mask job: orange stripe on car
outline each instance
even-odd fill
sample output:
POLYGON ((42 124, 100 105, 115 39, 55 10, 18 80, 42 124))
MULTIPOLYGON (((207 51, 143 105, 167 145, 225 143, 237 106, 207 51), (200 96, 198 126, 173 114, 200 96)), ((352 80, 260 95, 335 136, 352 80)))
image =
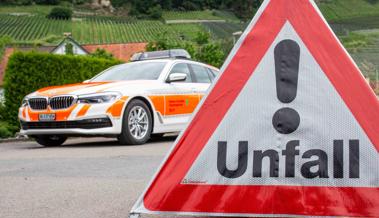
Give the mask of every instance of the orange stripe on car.
POLYGON ((120 117, 122 113, 122 111, 124 107, 124 105, 128 97, 129 96, 124 96, 122 97, 109 107, 106 112, 109 114, 110 114, 114 117, 120 117))
POLYGON ((22 118, 26 119, 26 109, 25 106, 22 110, 22 118))
POLYGON ((86 104, 82 106, 82 107, 76 116, 77 117, 84 116, 87 112, 91 106, 90 104, 86 104))
POLYGON ((165 104, 164 106, 164 100, 165 96, 161 95, 159 97, 159 95, 157 96, 149 96, 149 98, 152 102, 156 111, 160 113, 162 115, 164 115, 164 108, 165 104))
POLYGON ((198 94, 194 94, 192 95, 163 95, 149 96, 149 97, 153 104, 156 110, 157 111, 161 113, 163 115, 174 115, 189 114, 193 112, 199 102, 199 96, 198 94))
POLYGON ((170 95, 165 97, 165 104, 166 102, 165 111, 165 115, 173 115, 188 114, 192 113, 195 109, 199 102, 199 98, 198 95, 170 95))

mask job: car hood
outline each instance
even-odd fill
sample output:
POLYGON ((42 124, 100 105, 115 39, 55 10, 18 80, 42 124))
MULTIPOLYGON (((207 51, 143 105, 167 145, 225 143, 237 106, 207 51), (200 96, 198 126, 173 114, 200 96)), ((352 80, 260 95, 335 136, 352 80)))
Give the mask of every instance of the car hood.
POLYGON ((48 97, 60 95, 78 95, 95 93, 111 91, 116 91, 121 92, 124 96, 126 91, 138 91, 136 90, 142 91, 150 87, 155 84, 158 84, 159 82, 155 80, 138 80, 134 81, 127 81, 105 82, 90 82, 84 83, 70 84, 59 86, 53 86, 40 89, 29 96, 46 96, 48 97))

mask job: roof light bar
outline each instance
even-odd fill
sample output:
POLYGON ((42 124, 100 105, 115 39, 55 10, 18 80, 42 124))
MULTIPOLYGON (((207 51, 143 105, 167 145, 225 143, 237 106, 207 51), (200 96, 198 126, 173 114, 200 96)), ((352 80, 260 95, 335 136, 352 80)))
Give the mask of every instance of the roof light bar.
POLYGON ((133 61, 151 60, 158 59, 168 58, 185 59, 191 59, 191 57, 189 53, 186 50, 182 49, 171 49, 169 50, 156 51, 148 52, 144 52, 136 53, 132 56, 130 60, 133 61))

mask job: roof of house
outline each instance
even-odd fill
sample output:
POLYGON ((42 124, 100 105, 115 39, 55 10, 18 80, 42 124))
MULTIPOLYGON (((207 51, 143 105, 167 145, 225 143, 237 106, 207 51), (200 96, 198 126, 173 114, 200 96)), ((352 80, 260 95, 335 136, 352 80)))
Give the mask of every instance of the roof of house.
POLYGON ((69 36, 65 38, 55 47, 55 48, 50 51, 50 53, 53 53, 59 48, 66 43, 69 42, 80 48, 82 50, 88 54, 89 52, 84 48, 77 42, 71 37, 69 36))

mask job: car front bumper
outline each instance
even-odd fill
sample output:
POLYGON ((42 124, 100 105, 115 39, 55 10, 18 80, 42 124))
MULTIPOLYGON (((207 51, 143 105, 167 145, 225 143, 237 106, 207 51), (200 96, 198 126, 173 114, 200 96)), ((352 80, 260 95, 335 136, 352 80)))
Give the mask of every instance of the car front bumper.
POLYGON ((122 119, 123 109, 127 99, 120 103, 100 104, 93 105, 77 104, 68 109, 56 111, 48 109, 49 110, 37 111, 33 110, 28 107, 21 107, 19 110, 19 118, 21 126, 21 130, 20 133, 24 135, 45 135, 49 134, 60 135, 86 135, 90 136, 103 135, 117 135, 121 133, 122 125, 122 119), (48 114, 51 113, 56 113, 56 121, 39 121, 39 114, 48 114), (117 106, 115 111, 115 105, 117 106))
POLYGON ((35 122, 30 122, 20 121, 21 125, 21 129, 20 134, 25 135, 48 135, 52 134, 57 135, 87 135, 91 136, 102 135, 117 135, 121 133, 121 129, 122 121, 119 119, 114 119, 107 117, 102 117, 100 118, 88 118, 80 120, 71 121, 67 121, 35 122))

